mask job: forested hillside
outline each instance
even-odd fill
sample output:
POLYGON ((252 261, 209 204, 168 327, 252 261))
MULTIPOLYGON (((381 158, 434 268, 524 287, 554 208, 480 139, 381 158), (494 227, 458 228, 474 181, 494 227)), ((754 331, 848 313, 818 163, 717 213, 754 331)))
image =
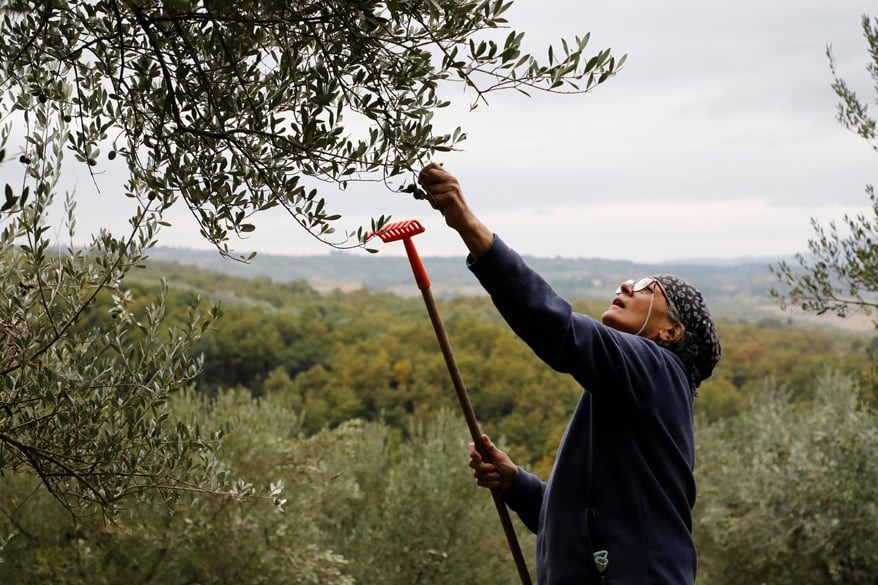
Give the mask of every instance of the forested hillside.
MULTIPOLYGON (((216 331, 202 340, 197 349, 204 352, 204 371, 196 384, 201 392, 212 394, 229 387, 245 387, 258 397, 268 394, 284 396, 290 406, 304 415, 304 428, 310 432, 354 418, 379 419, 403 428, 409 415, 421 415, 457 403, 421 298, 363 289, 320 293, 303 281, 279 282, 260 277, 246 279, 174 264, 157 263, 155 270, 173 277, 172 304, 182 311, 194 293, 221 303, 224 315, 216 331)), ((514 437, 514 446, 525 451, 527 460, 549 464, 554 444, 580 391, 572 380, 547 370, 502 322, 487 297, 482 295, 450 297, 439 301, 441 313, 479 417, 497 433, 514 437)), ((711 379, 705 382, 696 408, 710 420, 736 413, 746 397, 763 390, 767 380, 792 390, 797 398, 809 399, 808 384, 829 369, 854 376, 869 387, 871 337, 797 325, 779 317, 757 320, 717 319, 725 355, 711 379)), ((596 317, 606 308, 606 301, 574 300, 578 310, 596 317)), ((137 286, 152 287, 156 274, 145 271, 137 286)))
MULTIPOLYGON (((279 282, 264 277, 242 278, 189 266, 158 262, 125 281, 137 316, 164 277, 168 284, 167 306, 171 322, 192 307, 217 302, 223 317, 198 343, 204 367, 191 388, 169 404, 174 417, 199 428, 220 430, 222 462, 245 491, 250 483, 283 489, 283 513, 262 499, 241 501, 205 493, 164 506, 130 501, 113 526, 97 518, 70 516, 30 476, 12 474, 0 479, 0 580, 5 583, 141 582, 146 583, 288 583, 292 573, 299 583, 511 583, 516 577, 487 493, 475 488, 466 465, 466 429, 421 298, 363 289, 320 293, 304 281, 279 282), (484 560, 477 568, 470 562, 474 555, 484 560)), ((783 517, 826 496, 826 481, 842 482, 847 491, 857 486, 850 468, 865 469, 855 438, 875 427, 863 404, 875 402, 870 336, 798 326, 781 319, 718 320, 725 355, 713 377, 703 384, 696 404, 699 427, 699 484, 704 495, 699 499, 697 537, 703 549, 700 582, 721 585, 733 565, 722 527, 740 526, 742 543, 758 528, 770 539, 773 513, 783 517), (774 485, 772 462, 767 460, 747 490, 801 489, 796 498, 773 497, 773 509, 751 518, 735 507, 749 501, 733 483, 750 472, 756 458, 789 458, 780 451, 800 442, 805 450, 822 424, 847 425, 840 437, 823 446, 825 461, 833 460, 833 479, 812 468, 806 482, 774 485), (754 429, 753 412, 774 428, 784 427, 788 442, 774 446, 771 429, 754 429)), ((545 476, 564 425, 581 391, 570 379, 550 371, 505 327, 487 298, 481 295, 447 297, 438 303, 482 428, 507 450, 545 476)), ((840 523, 861 514, 872 492, 861 489, 831 505, 840 523)), ((78 327, 87 328, 112 317, 110 298, 92 305, 78 327)), ((577 300, 577 310, 598 316, 606 302, 577 300)), ((529 563, 532 557, 533 538, 516 522, 529 563)), ((824 520, 804 518, 801 526, 817 535, 824 520)), ((813 546, 811 537, 788 543, 792 548, 813 546)), ((848 552, 856 562, 869 564, 871 556, 848 552)))
MULTIPOLYGON (((698 284, 717 315, 733 318, 759 319, 774 311, 775 307, 768 297, 768 290, 778 282, 769 269, 770 260, 743 259, 736 261, 685 261, 649 264, 594 258, 552 258, 526 257, 527 262, 549 281, 558 292, 569 298, 605 301, 619 282, 642 275, 672 273, 698 284)), ((221 257, 212 251, 160 247, 150 251, 150 257, 168 271, 173 263, 198 267, 225 274, 247 278, 268 277, 277 282, 305 281, 321 292, 362 288, 377 291, 393 292, 402 296, 418 295, 407 259, 383 250, 373 255, 362 252, 335 252, 320 256, 286 256, 260 253, 248 263, 235 262, 221 257)), ((433 282, 434 296, 445 298, 460 295, 478 295, 483 293, 465 267, 463 248, 459 256, 421 258, 433 282)))

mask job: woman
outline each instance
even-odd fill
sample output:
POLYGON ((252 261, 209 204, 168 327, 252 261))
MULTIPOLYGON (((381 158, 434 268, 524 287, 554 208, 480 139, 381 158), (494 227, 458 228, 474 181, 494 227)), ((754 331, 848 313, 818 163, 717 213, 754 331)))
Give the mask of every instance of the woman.
POLYGON ((429 164, 418 176, 432 206, 442 211, 448 226, 457 231, 470 252, 467 263, 512 329, 552 368, 572 375, 584 389, 563 436, 548 483, 517 466, 485 436, 483 440, 493 463, 483 461, 474 447, 470 446, 470 463, 479 486, 501 488, 507 504, 537 536, 537 580, 540 585, 607 583, 613 585, 694 584, 697 559, 691 532, 691 512, 695 502, 693 402, 699 383, 710 375, 721 354, 715 328, 700 293, 691 284, 668 274, 623 282, 600 321, 578 313, 470 210, 456 178, 438 164, 429 164))

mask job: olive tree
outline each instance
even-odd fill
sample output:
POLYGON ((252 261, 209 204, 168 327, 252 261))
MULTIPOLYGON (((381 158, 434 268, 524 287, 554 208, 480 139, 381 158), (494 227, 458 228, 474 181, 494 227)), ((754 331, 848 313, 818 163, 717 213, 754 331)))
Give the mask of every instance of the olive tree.
MULTIPOLYGON (((302 418, 282 397, 254 398, 246 391, 226 391, 212 400, 189 391, 172 396, 173 410, 210 427, 234 415, 241 423, 224 439, 221 458, 256 481, 283 481, 291 497, 282 515, 267 501, 241 502, 205 495, 196 507, 181 513, 159 503, 135 503, 120 511, 117 526, 107 526, 95 517, 71 517, 45 492, 33 494, 33 480, 19 475, 0 476, 0 533, 16 531, 8 542, 0 539, 0 578, 1 583, 72 585, 101 583, 302 584, 438 584, 457 583, 504 584, 516 582, 517 574, 488 492, 476 486, 465 463, 466 427, 454 412, 446 410, 411 422, 409 438, 403 441, 386 423, 352 420, 310 436, 300 434, 302 418)), ((534 538, 521 531, 526 555, 532 559, 534 538)))
MULTIPOLYGON (((111 514, 121 498, 157 490, 170 500, 188 489, 226 490, 221 469, 213 469, 213 437, 204 436, 191 425, 170 418, 166 403, 170 394, 186 386, 200 371, 200 360, 190 352, 193 345, 218 315, 218 309, 205 307, 194 298, 187 318, 169 327, 165 319, 165 287, 140 312, 134 313, 135 298, 122 282, 126 273, 143 258, 143 251, 155 234, 157 218, 149 208, 142 208, 133 220, 133 232, 125 239, 104 232, 96 235, 89 246, 61 251, 50 245, 46 212, 55 184, 60 154, 40 135, 30 143, 42 152, 41 163, 29 166, 18 198, 4 206, 0 238, 0 472, 33 472, 56 499, 71 510, 85 511, 95 506, 111 514)), ((74 201, 67 199, 67 226, 72 230, 74 201)), ((58 130, 47 123, 50 135, 58 130)))
MULTIPOLYGON (((605 80, 622 64, 605 49, 588 58, 584 52, 590 36, 563 41, 559 49, 550 48, 544 64, 521 50, 523 32, 497 33, 508 24, 503 16, 513 2, 500 0, 327 0, 323 1, 115 0, 79 1, 10 0, 5 5, 0 55, 6 80, 0 88, 15 95, 14 107, 32 116, 38 111, 67 120, 71 126, 65 142, 81 163, 98 170, 106 157, 126 160, 133 188, 127 194, 167 208, 178 201, 187 206, 201 227, 201 234, 227 255, 230 235, 254 231, 253 213, 281 206, 302 227, 333 246, 362 245, 371 230, 348 231, 342 238, 334 235, 337 219, 314 184, 327 183, 343 187, 356 180, 392 181, 415 169, 430 154, 451 149, 465 137, 461 129, 436 130, 431 122, 435 111, 451 103, 440 95, 442 81, 460 81, 473 91, 473 105, 486 102, 488 93, 505 89, 585 92, 605 80)), ((42 154, 25 142, 23 157, 38 163, 42 154)))
MULTIPOLYGON (((876 540, 875 494, 869 478, 876 445, 876 420, 874 411, 858 401, 866 394, 844 378, 830 375, 820 380, 814 406, 790 405, 780 396, 769 396, 741 421, 732 424, 740 428, 715 443, 725 431, 716 427, 700 434, 705 453, 718 453, 701 468, 708 487, 701 509, 700 522, 710 573, 722 583, 769 582, 875 583, 878 570, 873 548, 862 544, 876 540), (731 493, 723 484, 735 486, 731 493)), ((783 261, 772 268, 781 285, 770 293, 785 306, 790 305, 819 314, 830 313, 843 317, 857 313, 873 317, 878 303, 878 198, 872 185, 866 187, 873 213, 844 217, 841 229, 834 221, 826 228, 812 218, 815 235, 808 243, 808 253, 796 254, 797 267, 783 261)), ((839 99, 837 118, 844 127, 856 133, 878 151, 876 124, 866 103, 839 74, 830 48, 827 53, 833 78, 832 87, 839 99)), ((867 70, 878 95, 878 19, 863 16, 861 23, 869 57, 867 70)))
POLYGON ((873 543, 878 539, 878 485, 872 479, 878 471, 878 417, 860 398, 856 383, 841 374, 826 373, 815 381, 815 403, 805 404, 792 400, 791 393, 768 382, 765 392, 752 398, 749 408, 737 417, 722 420, 699 428, 699 459, 697 467, 699 491, 694 530, 700 553, 699 582, 731 584, 837 583, 871 585, 878 579, 878 560, 873 543))
MULTIPOLYGON (((811 219, 815 235, 808 243, 808 253, 796 254, 797 267, 784 261, 771 268, 781 283, 781 288, 771 290, 771 294, 785 306, 789 305, 820 314, 833 313, 841 317, 857 312, 869 315, 878 307, 878 210, 878 198, 872 185, 867 185, 866 190, 872 204, 872 215, 844 216, 841 230, 833 220, 826 229, 815 219, 811 219)), ((867 104, 839 74, 830 47, 827 51, 834 80, 832 87, 839 98, 837 118, 842 125, 865 139, 874 149, 878 150, 878 131, 875 120, 869 112, 867 104)), ((867 43, 870 60, 867 69, 878 95, 878 20, 863 16, 862 29, 867 43)))
MULTIPOLYGON (((412 190, 408 175, 433 153, 454 149, 465 136, 461 129, 434 129, 433 113, 450 103, 441 94, 447 83, 467 86, 474 107, 487 102, 490 92, 505 90, 582 93, 609 79, 623 63, 606 49, 586 56, 589 35, 559 42, 540 60, 522 51, 523 33, 510 30, 504 16, 512 2, 500 0, 359 0, 222 2, 217 0, 6 0, 0 7, 0 162, 15 177, 0 188, 0 287, 0 471, 33 472, 70 510, 98 506, 106 511, 127 494, 161 493, 171 500, 182 490, 245 493, 253 488, 235 485, 211 452, 221 437, 170 417, 166 399, 197 376, 201 365, 191 348, 220 313, 194 300, 188 318, 168 324, 162 292, 139 313, 124 278, 144 260, 172 206, 186 206, 198 223, 202 236, 229 257, 231 239, 255 230, 254 214, 281 207, 306 231, 333 247, 364 246, 370 230, 362 226, 336 235, 338 217, 322 192, 362 181, 383 181, 392 189, 412 190), (75 243, 76 194, 64 193, 62 219, 48 215, 60 205, 66 175, 86 169, 101 196, 127 198, 133 206, 128 233, 95 233, 87 246, 75 243), (101 174, 111 166, 124 169, 124 180, 111 183, 101 174), (113 319, 89 319, 98 310, 113 319)), ((372 221, 371 230, 387 220, 383 215, 372 221)))

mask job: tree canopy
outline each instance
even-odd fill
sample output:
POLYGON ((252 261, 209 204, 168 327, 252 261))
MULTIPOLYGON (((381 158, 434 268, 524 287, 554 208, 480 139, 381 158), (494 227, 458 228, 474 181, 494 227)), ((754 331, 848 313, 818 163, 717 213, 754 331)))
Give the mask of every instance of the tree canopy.
MULTIPOLYGON (((334 225, 340 218, 315 185, 347 186, 350 181, 383 181, 390 186, 434 152, 453 149, 466 136, 461 129, 437 130, 431 123, 435 111, 450 104, 440 94, 443 82, 460 82, 471 89, 474 107, 496 90, 584 92, 608 79, 621 64, 605 49, 587 58, 588 34, 549 50, 544 64, 521 50, 522 33, 506 30, 509 1, 300 1, 132 0, 62 1, 8 0, 0 8, 0 162, 21 165, 21 183, 5 185, 0 210, 0 262, 4 300, 0 310, 0 470, 31 470, 71 510, 97 505, 106 511, 123 497, 156 487, 169 498, 178 490, 240 492, 213 455, 222 430, 204 430, 170 418, 165 406, 169 395, 191 384, 202 369, 196 343, 222 312, 193 296, 185 313, 166 315, 167 286, 138 299, 123 282, 155 243, 170 206, 186 205, 199 224, 202 236, 228 256, 232 237, 256 230, 254 214, 280 206, 304 229, 331 246, 361 246, 386 217, 336 237, 334 225), (69 167, 67 151, 88 170, 97 188, 136 202, 128 234, 100 231, 85 248, 75 242, 77 195, 67 192, 60 220, 48 218, 69 167), (124 184, 102 185, 102 172, 123 169, 124 184), (94 319, 96 310, 112 318, 94 319)), ((299 333, 290 329, 276 340, 281 346, 299 333)), ((320 356, 300 355, 303 368, 320 356)), ((281 372, 275 372, 271 383, 283 384, 281 372)))
POLYGON ((4 7, 0 48, 5 79, 0 88, 5 97, 3 112, 20 111, 28 124, 22 158, 38 165, 45 153, 34 138, 55 117, 62 146, 72 149, 78 161, 98 170, 108 159, 123 158, 129 168, 127 195, 160 212, 180 200, 198 220, 203 236, 227 254, 230 235, 254 231, 253 214, 280 206, 305 229, 333 246, 362 245, 372 229, 361 228, 342 237, 333 236, 338 218, 314 184, 322 182, 345 187, 353 180, 382 180, 393 189, 433 153, 452 149, 466 136, 461 129, 434 129, 433 113, 451 103, 442 96, 443 82, 459 82, 472 90, 473 107, 486 101, 486 95, 499 90, 585 92, 609 78, 621 64, 605 49, 587 57, 588 33, 550 49, 544 63, 521 50, 523 33, 503 30, 508 24, 504 15, 513 2, 500 0, 288 1, 105 0, 72 2, 12 0, 4 7))
MULTIPOLYGON (((783 304, 820 314, 830 312, 842 317, 854 312, 871 315, 878 306, 878 200, 872 185, 867 185, 866 190, 872 205, 872 215, 845 215, 840 229, 836 221, 831 221, 827 229, 816 219, 811 219, 815 236, 808 243, 808 252, 796 254, 797 267, 783 261, 773 268, 782 286, 771 293, 783 304)), ((867 102, 862 99, 839 73, 830 47, 827 52, 833 77, 832 87, 839 98, 837 117, 840 123, 866 140, 874 150, 878 150, 878 132, 875 118, 869 112, 867 102)), ((861 23, 869 57, 867 70, 874 84, 874 92, 878 96, 878 18, 863 17, 861 23)))
MULTIPOLYGON (((202 236, 231 257, 230 240, 256 229, 254 214, 281 207, 306 231, 333 247, 360 246, 387 218, 381 214, 370 226, 335 234, 338 219, 322 193, 326 183, 334 189, 361 180, 383 181, 394 190, 404 186, 407 174, 433 153, 453 149, 466 136, 461 129, 439 130, 432 125, 433 113, 450 103, 441 96, 444 82, 465 84, 475 107, 497 90, 585 92, 606 80, 623 64, 605 49, 587 57, 588 34, 549 49, 543 62, 521 50, 523 33, 510 30, 504 16, 512 2, 499 0, 353 1, 79 0, 9 0, 0 6, 0 163, 21 168, 21 180, 5 184, 0 202, 0 263, 3 297, 0 309, 0 470, 33 471, 63 504, 74 510, 97 505, 106 511, 126 496, 157 488, 170 499, 177 490, 251 492, 234 483, 213 454, 223 432, 175 420, 165 408, 170 395, 190 385, 202 368, 196 345, 222 312, 192 296, 185 312, 170 319, 166 312, 167 286, 138 299, 123 282, 157 241, 169 207, 183 204, 197 220, 202 236), (77 195, 65 193, 60 220, 47 214, 58 207, 71 163, 82 165, 105 196, 129 198, 134 204, 128 233, 99 232, 86 247, 75 241, 77 195), (103 172, 122 170, 123 181, 107 186, 103 172), (93 319, 99 311, 111 319, 93 319)), ((284 330, 277 343, 293 343, 296 331, 284 330)), ((283 372, 275 372, 270 383, 284 385, 283 372)), ((302 356, 302 368, 321 356, 302 356)), ((259 341, 237 337, 237 345, 259 341)))

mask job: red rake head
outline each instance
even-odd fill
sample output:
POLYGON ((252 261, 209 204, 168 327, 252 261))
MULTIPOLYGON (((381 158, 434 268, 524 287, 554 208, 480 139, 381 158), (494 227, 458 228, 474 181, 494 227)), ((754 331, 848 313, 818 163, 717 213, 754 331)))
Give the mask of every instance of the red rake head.
POLYGON ((402 239, 418 286, 422 291, 430 287, 430 282, 422 263, 418 255, 411 237, 425 231, 424 226, 416 220, 406 220, 385 225, 381 229, 370 234, 370 238, 376 235, 385 243, 392 242, 402 239))
POLYGON ((425 231, 425 227, 417 220, 405 220, 384 225, 381 229, 370 234, 370 238, 377 235, 382 241, 386 243, 405 239, 421 233, 425 231))

